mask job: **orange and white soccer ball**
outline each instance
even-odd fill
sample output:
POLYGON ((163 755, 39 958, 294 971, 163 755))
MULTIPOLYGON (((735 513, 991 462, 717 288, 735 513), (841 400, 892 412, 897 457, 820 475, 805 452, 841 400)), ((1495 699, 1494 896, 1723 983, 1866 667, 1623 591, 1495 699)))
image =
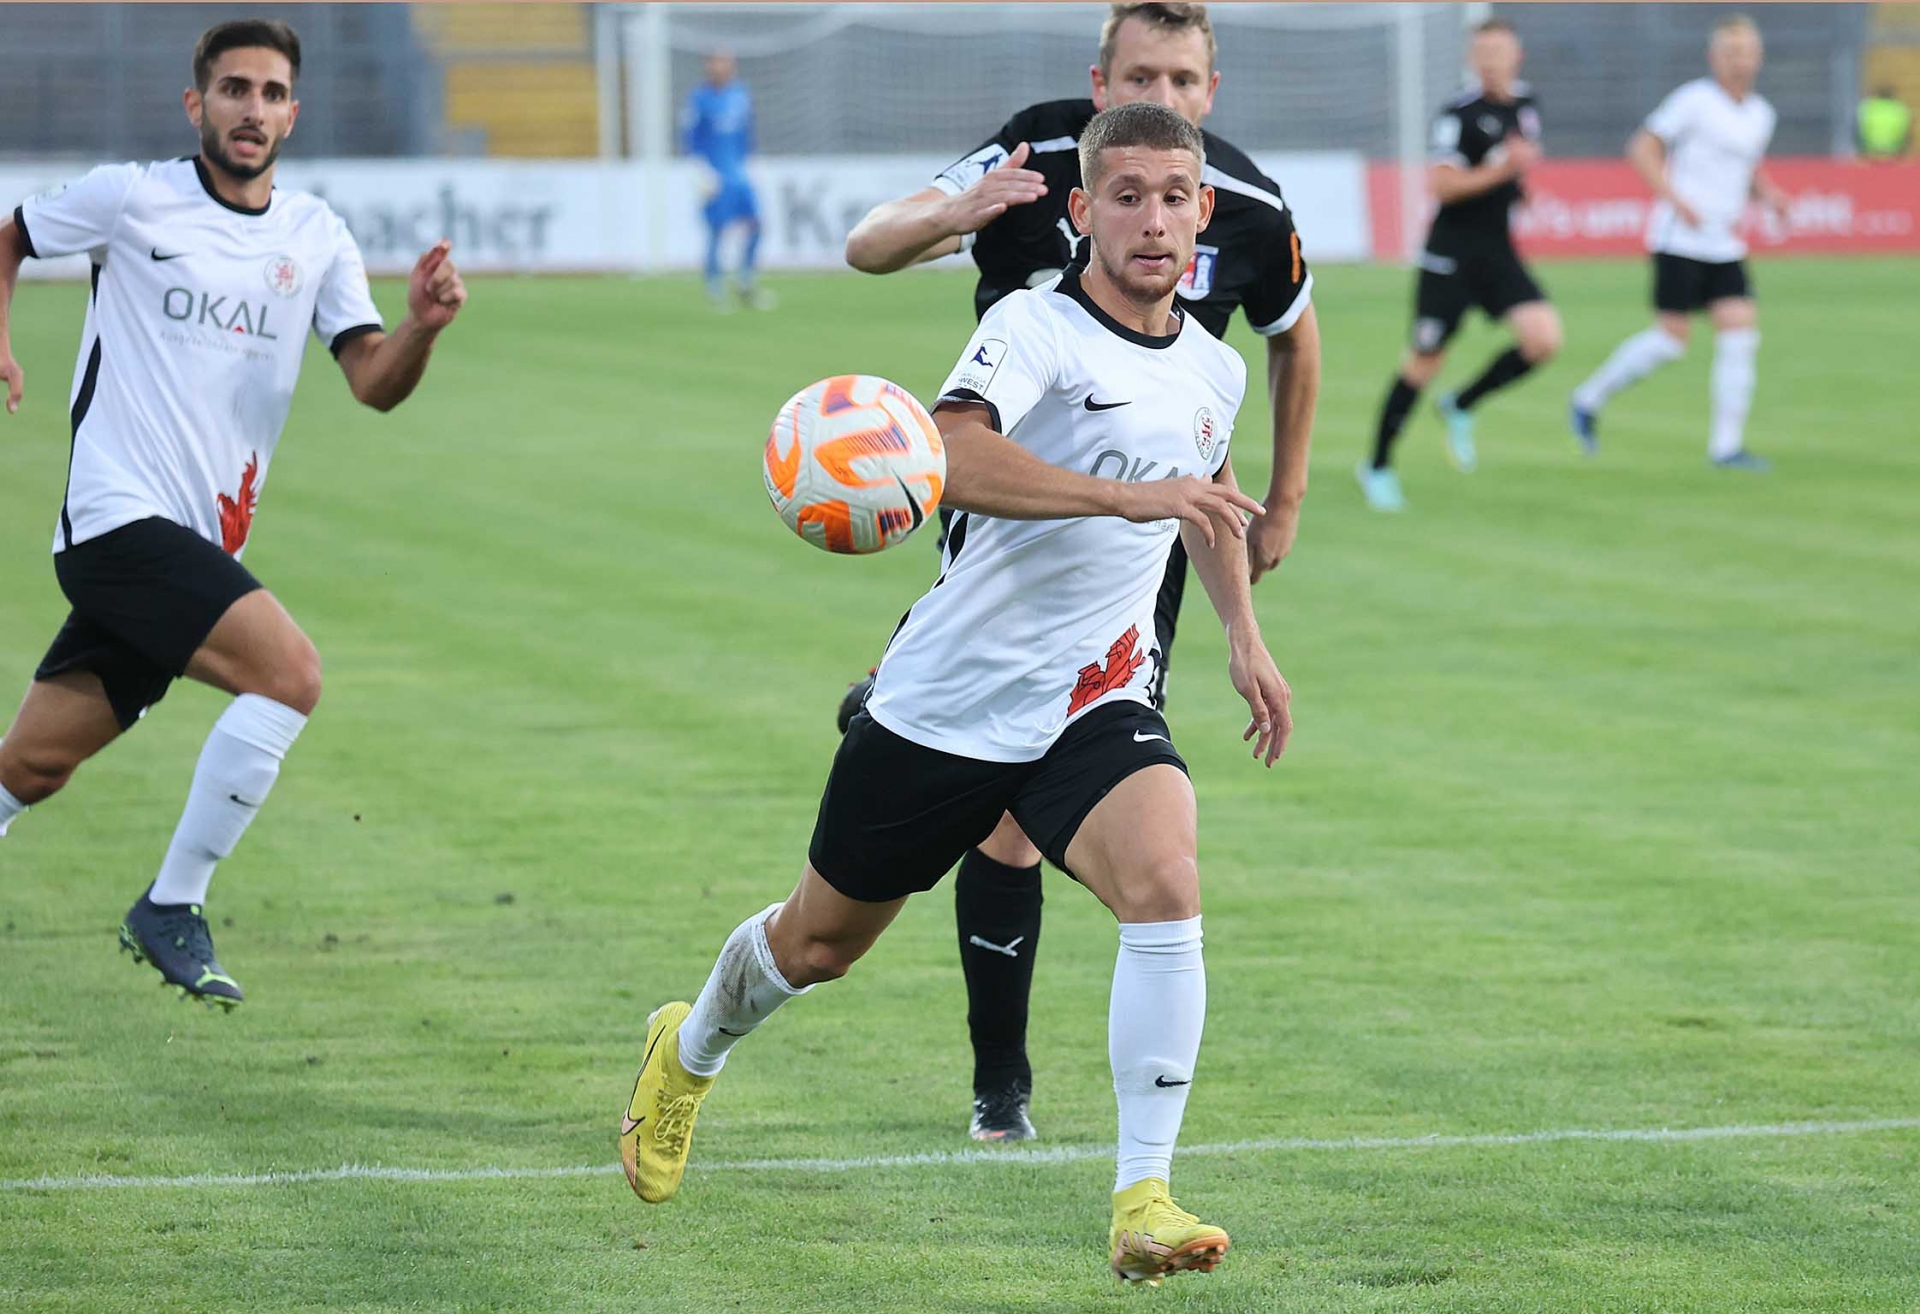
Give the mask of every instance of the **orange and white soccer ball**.
POLYGON ((902 542, 937 512, 946 477, 944 445, 930 414, 909 392, 882 378, 865 375, 842 375, 820 381, 793 396, 776 415, 765 451, 763 471, 768 495, 785 524, 807 542, 834 553, 872 553, 902 542))

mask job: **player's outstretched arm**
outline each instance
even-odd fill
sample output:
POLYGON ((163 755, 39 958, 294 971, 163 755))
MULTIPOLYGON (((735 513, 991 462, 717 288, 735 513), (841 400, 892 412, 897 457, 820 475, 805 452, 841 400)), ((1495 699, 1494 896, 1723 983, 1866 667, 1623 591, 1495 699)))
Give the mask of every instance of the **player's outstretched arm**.
POLYGON ((12 354, 10 342, 10 308, 20 268, 27 254, 20 231, 10 214, 0 221, 0 383, 5 387, 5 408, 8 413, 16 413, 23 397, 23 370, 12 354))
POLYGON ((1210 544, 1217 538, 1244 538, 1246 513, 1260 513, 1260 505, 1233 487, 1196 477, 1129 483, 1087 475, 1048 463, 991 428, 986 405, 944 402, 933 415, 946 447, 947 481, 942 501, 948 506, 998 518, 1031 520, 1113 516, 1140 523, 1178 518, 1210 544))
POLYGON ((450 253, 451 242, 444 239, 420 258, 409 277, 407 316, 392 333, 370 333, 349 342, 340 349, 339 362, 357 401, 383 412, 392 410, 411 394, 423 376, 437 335, 454 320, 468 297, 450 253))
POLYGON ((873 208, 852 230, 844 247, 848 265, 867 273, 885 274, 959 251, 963 235, 979 231, 1013 205, 1030 203, 1048 192, 1042 173, 1024 168, 1030 148, 1023 141, 997 166, 955 196, 933 186, 873 208))
POLYGON ((1272 417, 1273 465, 1264 514, 1250 527, 1247 547, 1251 584, 1278 566, 1289 553, 1296 537, 1300 511, 1307 490, 1310 444, 1321 374, 1321 342, 1314 308, 1310 303, 1290 330, 1268 337, 1268 385, 1272 417))
MULTIPOLYGON (((1233 535, 1220 535, 1209 541, 1190 526, 1183 526, 1183 540, 1194 568, 1227 633, 1229 644, 1229 675, 1234 686, 1248 704, 1251 719, 1242 740, 1255 740, 1254 757, 1269 766, 1281 755, 1291 731, 1290 689, 1267 650, 1254 614, 1245 542, 1233 535)), ((1212 479, 1215 486, 1238 493, 1230 458, 1212 479)))

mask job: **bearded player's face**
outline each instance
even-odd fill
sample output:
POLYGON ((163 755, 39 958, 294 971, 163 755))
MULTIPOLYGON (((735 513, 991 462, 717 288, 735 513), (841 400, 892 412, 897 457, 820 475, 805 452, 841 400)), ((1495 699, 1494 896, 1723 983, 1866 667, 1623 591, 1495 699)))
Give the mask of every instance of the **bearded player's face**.
POLYGON ((1092 235, 1092 251, 1107 278, 1134 304, 1145 305, 1170 297, 1193 255, 1198 234, 1211 218, 1213 191, 1199 182, 1197 161, 1189 151, 1126 147, 1113 147, 1104 152, 1103 171, 1091 191, 1076 189, 1070 202, 1076 227, 1092 235))
POLYGON ((1210 110, 1219 75, 1211 67, 1205 34, 1193 28, 1163 29, 1135 17, 1122 23, 1115 34, 1115 46, 1110 68, 1092 70, 1093 97, 1097 110, 1142 100, 1157 103, 1175 111, 1197 126, 1210 110))
POLYGON ((213 66, 206 90, 188 89, 185 105, 191 122, 199 130, 203 155, 212 164, 236 179, 251 180, 271 169, 297 117, 298 104, 293 95, 293 74, 287 57, 274 49, 244 48, 223 52, 213 66))

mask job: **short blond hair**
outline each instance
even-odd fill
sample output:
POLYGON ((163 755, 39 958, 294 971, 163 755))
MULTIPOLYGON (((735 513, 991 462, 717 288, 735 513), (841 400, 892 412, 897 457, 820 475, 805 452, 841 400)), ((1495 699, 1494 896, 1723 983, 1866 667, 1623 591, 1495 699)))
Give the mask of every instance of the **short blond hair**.
POLYGON ((1761 34, 1757 24, 1751 16, 1743 12, 1735 12, 1716 21, 1710 31, 1710 39, 1726 32, 1746 31, 1758 38, 1761 34))
POLYGON ((1102 28, 1099 50, 1099 66, 1103 76, 1110 73, 1120 27, 1129 19, 1138 18, 1161 32, 1197 30, 1205 37, 1208 71, 1212 71, 1216 62, 1217 44, 1205 4, 1196 3, 1113 3, 1102 28))

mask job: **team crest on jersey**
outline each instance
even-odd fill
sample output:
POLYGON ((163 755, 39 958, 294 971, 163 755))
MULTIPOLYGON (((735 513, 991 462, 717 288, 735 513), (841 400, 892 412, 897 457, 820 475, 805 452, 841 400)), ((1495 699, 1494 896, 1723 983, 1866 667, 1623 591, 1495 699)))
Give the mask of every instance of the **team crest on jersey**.
POLYGON ((1217 431, 1216 422, 1209 408, 1203 406, 1196 411, 1194 423, 1194 435, 1196 446, 1203 461, 1211 461, 1217 445, 1217 431))
POLYGON ((1196 246, 1194 254, 1175 288, 1179 295, 1188 299, 1199 300, 1206 298, 1212 291, 1214 273, 1219 251, 1218 247, 1196 246))
POLYGON ((264 269, 265 282, 269 289, 283 298, 290 298, 298 292, 302 283, 302 275, 298 263, 290 256, 282 254, 270 258, 264 269))

